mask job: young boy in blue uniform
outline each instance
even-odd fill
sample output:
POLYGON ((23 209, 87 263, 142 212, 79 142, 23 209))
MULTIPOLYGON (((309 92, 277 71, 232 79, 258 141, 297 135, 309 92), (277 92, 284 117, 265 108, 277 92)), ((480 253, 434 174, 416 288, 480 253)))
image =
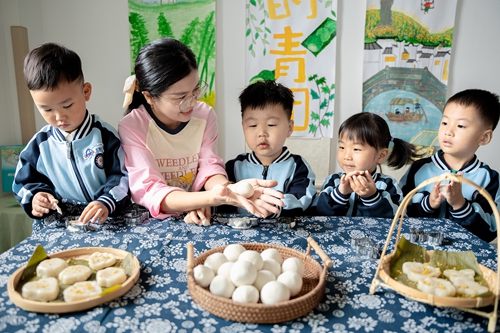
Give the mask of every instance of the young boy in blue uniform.
MULTIPOLYGON (((316 193, 315 182, 315 175, 308 163, 301 156, 292 154, 287 148, 283 146, 287 138, 292 134, 294 122, 291 118, 294 100, 293 92, 283 85, 272 80, 256 81, 244 89, 239 97, 242 115, 242 124, 246 142, 252 152, 241 154, 226 163, 226 170, 230 181, 236 182, 248 178, 272 179, 278 181, 278 186, 273 188, 284 193, 284 206, 280 207, 280 212, 269 217, 302 216, 310 205, 316 193)), ((239 207, 238 213, 247 213, 239 207)))
MULTIPOLYGON (((400 184, 405 195, 425 180, 447 172, 454 172, 470 180, 476 184, 486 189, 498 206, 500 202, 499 181, 498 173, 479 160, 475 154, 478 148, 489 143, 500 118, 500 103, 498 95, 487 91, 476 89, 469 89, 458 93, 451 97, 446 103, 438 133, 438 140, 441 149, 432 156, 413 163, 402 178, 400 184)), ((433 185, 429 185, 413 196, 407 210, 408 216, 423 217, 448 218, 457 223, 484 240, 489 242, 496 238, 497 225, 490 205, 484 197, 473 187, 467 184, 457 183, 442 184, 438 182, 433 185)))
POLYGON ((20 155, 13 184, 14 195, 28 215, 36 220, 45 218, 55 211, 57 204, 62 203, 61 208, 68 204, 86 206, 78 219, 82 222, 104 222, 109 216, 118 214, 130 201, 128 190, 128 178, 124 165, 124 155, 116 130, 97 116, 89 113, 86 108, 86 103, 91 97, 91 83, 85 82, 79 56, 74 52, 58 44, 46 43, 32 50, 25 59, 24 68, 24 76, 34 102, 42 116, 48 124, 35 134, 20 155))

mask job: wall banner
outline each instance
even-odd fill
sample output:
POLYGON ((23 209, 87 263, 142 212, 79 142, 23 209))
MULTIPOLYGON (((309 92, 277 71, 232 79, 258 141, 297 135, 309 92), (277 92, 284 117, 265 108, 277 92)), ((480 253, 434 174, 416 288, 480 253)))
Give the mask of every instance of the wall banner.
POLYGON ((215 84, 215 0, 192 0, 188 1, 176 0, 128 0, 129 12, 131 56, 131 70, 132 74, 136 56, 141 48, 150 41, 167 36, 177 39, 187 45, 196 54, 200 78, 209 84, 209 89, 202 100, 213 107, 215 106, 215 94, 214 90, 215 84))
POLYGON ((336 47, 337 17, 337 0, 246 0, 246 82, 249 84, 261 79, 274 79, 290 88, 294 93, 295 101, 293 115, 295 126, 292 136, 301 137, 333 138, 336 47))
POLYGON ((415 144, 429 157, 437 148, 437 133, 445 103, 451 56, 455 14, 457 4, 457 0, 416 0, 412 1, 402 0, 367 0, 363 77, 363 111, 379 114, 387 121, 393 136, 415 144))

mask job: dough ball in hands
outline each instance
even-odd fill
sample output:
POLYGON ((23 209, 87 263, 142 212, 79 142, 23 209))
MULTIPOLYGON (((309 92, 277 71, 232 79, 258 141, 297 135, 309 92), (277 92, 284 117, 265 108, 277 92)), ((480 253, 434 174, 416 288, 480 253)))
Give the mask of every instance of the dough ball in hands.
POLYGON ((210 254, 206 259, 205 258, 204 265, 212 269, 214 273, 214 275, 217 275, 219 267, 224 263, 228 261, 226 257, 223 253, 217 252, 210 254))
POLYGON ((286 259, 285 259, 282 264, 282 272, 289 271, 294 271, 298 273, 302 278, 304 273, 305 268, 304 265, 301 260, 295 257, 291 257, 286 259))
POLYGON ((270 259, 265 259, 264 262, 262 270, 266 270, 271 272, 277 277, 282 273, 281 270, 281 266, 276 260, 269 258, 270 259))
POLYGON ((26 299, 37 301, 46 302, 54 300, 58 297, 59 291, 59 287, 57 279, 53 277, 47 277, 34 281, 28 282, 22 286, 22 297, 26 299))
POLYGON ((273 248, 267 248, 266 250, 262 251, 261 256, 264 259, 262 260, 268 259, 270 258, 276 260, 281 266, 283 262, 283 259, 280 252, 277 249, 273 248))
POLYGON ((229 261, 224 263, 219 267, 219 269, 217 275, 225 275, 228 277, 230 277, 230 272, 232 265, 233 267, 234 262, 229 261))
POLYGON ((285 271, 277 277, 276 281, 280 282, 287 286, 290 291, 290 296, 292 297, 296 295, 301 291, 303 283, 302 277, 296 272, 292 271, 285 271))
POLYGON ((194 279, 201 287, 205 288, 209 286, 211 282, 215 275, 214 271, 210 268, 204 265, 201 265, 201 264, 196 266, 193 270, 194 279))
POLYGON ((263 260, 259 252, 252 250, 246 250, 239 255, 238 261, 245 260, 243 261, 248 261, 255 265, 256 269, 260 271, 263 267, 263 260))
POLYGON ((243 303, 257 303, 259 299, 259 290, 257 290, 257 288, 252 285, 243 285, 238 287, 234 290, 234 291, 232 295, 232 299, 234 302, 243 303))
POLYGON ((251 262, 243 260, 239 260, 233 264, 230 271, 230 279, 234 285, 238 287, 242 285, 252 285, 255 281, 257 277, 257 270, 255 266, 251 262))
POLYGON ((290 291, 287 286, 286 286, 280 282, 276 281, 270 281, 262 287, 260 294, 260 298, 263 304, 274 304, 290 300, 290 291))
POLYGON ((236 193, 246 198, 250 198, 254 193, 254 189, 253 187, 250 183, 246 182, 239 182, 237 185, 236 189, 236 193))
POLYGON ((260 292, 264 285, 271 281, 275 281, 276 280, 276 276, 271 272, 266 270, 261 270, 257 272, 257 278, 253 284, 260 292))
POLYGON ((237 261, 240 254, 247 250, 240 244, 230 244, 225 247, 223 253, 230 262, 235 262, 237 261))
POLYGON ((228 298, 230 298, 234 292, 235 286, 227 276, 221 275, 216 275, 211 281, 209 289, 212 294, 223 297, 228 298))
POLYGON ((64 260, 60 258, 51 258, 53 259, 48 259, 44 260, 38 264, 36 268, 36 272, 37 276, 41 278, 48 277, 53 277, 57 278, 59 273, 68 266, 68 263, 64 260))

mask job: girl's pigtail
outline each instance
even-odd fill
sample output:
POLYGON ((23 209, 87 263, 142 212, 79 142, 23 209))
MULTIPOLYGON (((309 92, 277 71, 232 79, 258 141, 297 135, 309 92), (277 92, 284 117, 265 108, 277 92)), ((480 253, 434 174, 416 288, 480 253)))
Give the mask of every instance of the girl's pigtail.
POLYGON ((403 140, 396 138, 391 139, 394 143, 392 151, 388 158, 387 162, 388 166, 395 169, 399 169, 412 162, 422 157, 422 155, 417 152, 416 146, 403 140))

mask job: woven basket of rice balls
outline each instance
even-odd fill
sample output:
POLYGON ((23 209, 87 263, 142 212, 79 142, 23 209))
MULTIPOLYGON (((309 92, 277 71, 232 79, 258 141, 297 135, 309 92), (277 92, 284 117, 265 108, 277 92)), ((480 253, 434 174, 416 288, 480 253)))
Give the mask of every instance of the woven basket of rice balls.
MULTIPOLYGON (((500 214, 494 201, 486 190, 468 179, 454 173, 447 173, 425 180, 405 196, 396 213, 391 226, 382 252, 380 261, 370 288, 370 293, 374 294, 378 285, 393 290, 401 295, 414 300, 434 306, 453 307, 482 316, 489 319, 488 332, 494 332, 496 325, 499 294, 500 278, 496 272, 478 263, 474 253, 470 251, 455 252, 437 249, 431 251, 422 246, 411 242, 401 235, 402 225, 405 219, 406 209, 414 194, 428 185, 433 185, 438 182, 450 182, 463 183, 473 187, 487 200, 491 207, 496 221, 500 221, 500 214), (393 253, 387 254, 387 248, 393 237, 391 237, 398 225, 393 253), (477 292, 468 293, 475 288, 479 288, 477 292), (484 308, 493 304, 492 309, 484 308), (433 274, 436 268, 438 274, 433 274), (467 279, 466 273, 471 273, 467 279)), ((497 238, 500 238, 500 229, 497 227, 497 238)), ((497 267, 500 267, 500 260, 497 256, 497 267)))
POLYGON ((238 243, 248 252, 254 251, 261 253, 270 249, 276 249, 284 260, 298 258, 303 265, 302 287, 295 295, 286 300, 273 304, 265 304, 259 299, 257 303, 237 302, 230 298, 213 294, 208 286, 202 286, 195 279, 195 267, 204 265, 207 258, 214 258, 213 254, 218 253, 222 254, 228 245, 212 249, 204 252, 195 258, 193 244, 189 243, 187 249, 187 267, 188 289, 193 300, 204 309, 214 315, 231 321, 247 323, 270 324, 285 322, 304 316, 316 307, 324 296, 327 270, 333 265, 331 260, 312 238, 308 238, 308 248, 305 253, 291 248, 271 244, 253 243, 238 243), (309 255, 312 247, 323 261, 323 266, 309 255))

